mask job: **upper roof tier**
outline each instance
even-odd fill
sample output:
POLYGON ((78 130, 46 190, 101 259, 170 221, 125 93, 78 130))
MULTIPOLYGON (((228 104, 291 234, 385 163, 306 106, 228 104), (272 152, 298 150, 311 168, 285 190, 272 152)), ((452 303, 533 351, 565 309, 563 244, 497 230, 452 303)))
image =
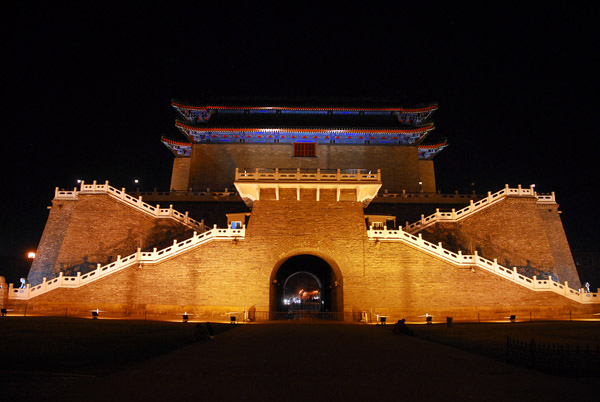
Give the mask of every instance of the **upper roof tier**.
POLYGON ((230 126, 243 121, 245 125, 299 126, 306 127, 314 126, 355 127, 396 127, 400 125, 415 127, 426 124, 437 108, 437 104, 413 108, 408 108, 396 106, 370 105, 366 106, 336 106, 332 105, 322 106, 308 106, 284 105, 266 106, 242 104, 214 105, 197 105, 173 100, 172 105, 187 122, 194 124, 201 124, 210 121, 211 126, 230 126))

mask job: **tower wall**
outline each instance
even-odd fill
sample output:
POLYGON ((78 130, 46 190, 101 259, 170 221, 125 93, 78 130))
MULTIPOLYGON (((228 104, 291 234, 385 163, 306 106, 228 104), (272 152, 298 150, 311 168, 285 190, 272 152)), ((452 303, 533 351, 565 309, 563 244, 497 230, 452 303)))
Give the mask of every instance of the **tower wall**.
POLYGON ((36 251, 36 257, 33 261, 32 266, 28 275, 28 282, 35 285, 42 282, 43 277, 50 278, 54 276, 55 268, 59 254, 71 220, 77 201, 59 201, 53 200, 52 204, 46 224, 36 251))
POLYGON ((60 200, 53 200, 48 221, 42 236, 33 265, 28 276, 29 282, 35 285, 41 282, 43 277, 50 279, 57 275, 62 270, 74 274, 79 271, 83 273, 95 268, 98 263, 105 264, 116 259, 118 255, 126 256, 134 252, 138 247, 147 248, 179 235, 184 235, 190 231, 187 227, 170 219, 154 219, 106 195, 80 195, 77 200, 70 201, 60 200))
POLYGON ((536 197, 507 197, 506 199, 456 223, 437 223, 433 226, 423 230, 423 237, 432 243, 442 242, 445 247, 455 251, 460 250, 468 255, 476 251, 482 256, 491 260, 496 258, 499 264, 509 267, 517 266, 522 271, 534 276, 539 271, 555 274, 560 282, 568 281, 571 288, 580 287, 579 279, 557 210, 557 205, 538 205, 536 197))
POLYGON ((422 182, 424 192, 435 193, 436 191, 436 186, 434 166, 433 160, 418 160, 419 170, 419 175, 422 182))
POLYGON ((567 280, 572 288, 577 288, 581 287, 580 279, 577 270, 560 217, 559 207, 558 203, 553 205, 538 205, 538 211, 543 223, 554 262, 553 272, 563 281, 567 280))
POLYGON ((189 188, 191 158, 187 157, 181 157, 179 158, 175 157, 173 161, 173 165, 171 182, 170 189, 178 191, 187 191, 189 188))
MULTIPOLYGON (((215 240, 173 257, 161 263, 130 267, 79 288, 53 290, 28 301, 28 312, 55 311, 66 308, 73 314, 99 308, 108 312, 126 315, 161 314, 179 315, 186 311, 198 317, 208 315, 214 319, 227 319, 226 312, 252 309, 264 313, 268 312, 274 275, 278 267, 289 258, 303 254, 317 255, 331 265, 343 293, 342 304, 346 319, 359 319, 362 313, 387 315, 390 320, 404 317, 413 321, 422 320, 425 313, 439 317, 452 316, 456 319, 505 319, 511 314, 540 318, 562 318, 597 312, 599 305, 580 305, 556 294, 529 290, 480 268, 458 267, 405 243, 368 240, 362 205, 352 201, 336 201, 336 191, 322 190, 317 202, 315 190, 301 188, 300 201, 294 189, 280 189, 279 200, 267 190, 254 203, 245 238, 237 240, 215 240)), ((519 208, 523 211, 531 209, 527 202, 517 203, 510 199, 480 221, 479 225, 490 224, 503 210, 519 208)), ((521 229, 513 226, 514 222, 507 222, 504 228, 521 229)), ((102 203, 94 203, 97 209, 102 203)))
POLYGON ((198 192, 209 188, 216 191, 221 191, 225 188, 233 188, 235 168, 243 168, 317 169, 370 169, 374 171, 381 169, 383 184, 381 189, 387 189, 391 192, 400 192, 404 189, 409 192, 416 192, 420 190, 419 181, 423 181, 428 191, 435 192, 435 181, 433 173, 433 163, 427 164, 421 169, 417 148, 413 146, 404 146, 321 144, 316 144, 316 157, 293 157, 293 144, 194 144, 191 161, 189 186, 198 192))

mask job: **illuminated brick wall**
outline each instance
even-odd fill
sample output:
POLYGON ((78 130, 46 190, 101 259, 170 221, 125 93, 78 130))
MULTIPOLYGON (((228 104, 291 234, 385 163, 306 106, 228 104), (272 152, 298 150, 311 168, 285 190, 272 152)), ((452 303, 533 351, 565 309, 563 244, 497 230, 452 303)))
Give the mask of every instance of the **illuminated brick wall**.
POLYGON ((78 201, 53 201, 48 220, 37 250, 37 254, 27 280, 34 285, 40 283, 43 277, 49 279, 57 275, 59 271, 64 270, 85 272, 99 263, 103 264, 116 259, 118 255, 126 256, 134 252, 139 247, 146 248, 158 245, 168 239, 186 236, 192 232, 188 228, 170 219, 154 219, 106 195, 79 195, 78 201))
POLYGON ((170 188, 171 190, 175 190, 184 191, 188 190, 190 168, 191 158, 187 157, 185 158, 174 158, 170 188))
POLYGON ((265 168, 356 169, 371 169, 375 172, 381 169, 383 183, 382 190, 387 189, 391 192, 400 192, 404 189, 409 192, 416 192, 420 190, 419 181, 423 181, 424 191, 435 192, 435 180, 432 161, 421 169, 416 147, 406 146, 363 145, 339 144, 334 145, 324 144, 316 144, 316 157, 293 157, 293 144, 194 144, 190 170, 190 187, 198 191, 203 191, 209 188, 214 191, 221 191, 225 188, 232 189, 236 167, 241 169, 248 168, 265 168))
MULTIPOLYGON (((334 191, 321 191, 321 201, 317 202, 313 191, 304 189, 298 202, 295 190, 281 189, 279 202, 268 191, 254 204, 245 239, 213 241, 159 264, 128 268, 77 289, 61 289, 49 292, 31 300, 28 307, 31 312, 67 308, 71 311, 88 311, 95 308, 125 314, 155 313, 180 314, 184 310, 200 316, 207 313, 247 310, 252 307, 261 312, 269 312, 275 272, 288 258, 302 254, 316 255, 329 263, 339 284, 340 305, 348 318, 360 316, 360 312, 388 315, 392 319, 406 318, 415 322, 426 313, 438 317, 452 316, 458 319, 499 319, 515 313, 522 317, 553 318, 595 311, 599 308, 581 305, 555 294, 534 292, 481 269, 459 268, 402 243, 376 242, 367 238, 362 204, 350 201, 336 202, 334 191)), ((471 231, 477 224, 496 234, 493 222, 513 211, 517 220, 529 218, 532 207, 525 202, 509 199, 476 222, 471 222, 471 231)), ((125 235, 141 220, 129 211, 130 218, 113 212, 113 219, 120 219, 123 229, 121 236, 131 240, 124 254, 135 251, 135 236, 125 235)), ((105 201, 89 202, 85 209, 75 210, 71 219, 81 212, 81 219, 96 214, 96 219, 115 207, 105 201)), ((79 231, 81 243, 97 237, 99 232, 79 231)), ((533 244, 524 245, 544 259, 543 250, 549 247, 547 241, 536 250, 533 244)), ((496 222, 499 227, 510 228, 516 223, 496 222)), ((523 239, 511 230, 523 229, 516 227, 506 232, 523 239)), ((81 253, 85 247, 70 246, 81 253)), ((537 231, 544 225, 540 224, 531 231, 537 231)), ((541 235, 534 239, 543 243, 541 235)), ((96 244, 91 249, 101 249, 96 244)))
POLYGON ((424 239, 434 243, 441 242, 447 248, 469 254, 476 251, 482 256, 490 260, 497 258, 499 264, 509 267, 517 266, 521 272, 538 270, 556 275, 560 282, 568 281, 571 288, 580 288, 579 280, 560 218, 557 205, 538 205, 535 198, 509 197, 507 199, 470 216, 456 223, 439 223, 422 231, 424 239))

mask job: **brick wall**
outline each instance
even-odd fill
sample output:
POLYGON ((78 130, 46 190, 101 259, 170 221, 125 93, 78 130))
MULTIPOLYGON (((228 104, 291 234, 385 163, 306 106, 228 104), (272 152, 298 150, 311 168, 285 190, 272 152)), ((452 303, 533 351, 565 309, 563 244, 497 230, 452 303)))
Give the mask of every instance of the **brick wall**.
POLYGON ((141 212, 106 195, 79 195, 78 201, 53 201, 48 221, 43 233, 28 279, 31 284, 39 284, 44 276, 49 279, 55 276, 62 270, 74 274, 79 271, 84 273, 95 267, 97 263, 105 264, 116 259, 118 255, 126 256, 134 252, 139 247, 146 249, 170 239, 189 235, 190 229, 172 219, 156 219, 141 212))
MULTIPOLYGON (((387 315, 392 319, 406 318, 413 321, 420 320, 425 313, 438 317, 452 316, 458 319, 502 319, 513 313, 523 317, 532 314, 533 319, 565 317, 570 313, 585 314, 600 311, 599 307, 580 305, 558 295, 531 291, 483 270, 457 267, 412 247, 396 242, 376 242, 367 239, 362 204, 355 202, 335 202, 335 191, 321 191, 321 201, 317 202, 310 191, 303 192, 299 202, 294 189, 280 191, 280 200, 262 199, 254 203, 245 239, 213 241, 156 265, 129 268, 77 289, 61 289, 38 296, 29 302, 28 311, 34 312, 65 307, 70 311, 99 309, 131 314, 145 312, 171 314, 181 314, 183 310, 199 316, 211 311, 225 316, 226 312, 253 308, 266 313, 272 304, 273 284, 277 269, 291 257, 304 254, 314 255, 328 262, 339 285, 337 291, 338 305, 347 315, 357 317, 362 312, 387 315)), ((490 232, 495 233, 492 224, 505 209, 515 208, 530 209, 527 200, 509 199, 486 218, 479 218, 478 225, 489 225, 490 232)), ((514 222, 499 222, 503 229, 520 230, 514 222)))
POLYGON ((553 272, 563 281, 568 281, 570 287, 577 288, 581 287, 580 279, 575 264, 560 217, 559 207, 558 203, 553 205, 538 205, 538 211, 545 228, 545 233, 551 246, 550 249, 554 262, 553 272))
POLYGON ((558 206, 538 206, 535 197, 509 197, 504 200, 480 211, 456 223, 439 223, 422 231, 423 238, 433 243, 442 242, 445 247, 455 252, 459 250, 470 255, 476 250, 481 256, 491 260, 497 258, 499 264, 509 267, 517 266, 520 272, 539 275, 539 272, 546 272, 557 276, 561 282, 568 281, 570 287, 577 288, 581 286, 557 210, 558 206))
POLYGON ((180 190, 187 191, 188 189, 190 169, 191 162, 191 158, 187 157, 176 157, 173 161, 173 165, 171 181, 170 190, 180 190))
POLYGON ((423 192, 429 192, 436 193, 436 184, 435 177, 434 164, 433 160, 419 160, 418 164, 419 166, 419 175, 422 182, 423 192))
POLYGON ((391 192, 405 190, 411 192, 419 192, 419 180, 423 181, 428 191, 435 192, 432 160, 429 167, 423 168, 424 178, 420 178, 420 166, 417 147, 372 145, 368 146, 331 144, 317 144, 315 157, 293 158, 293 144, 194 144, 191 160, 190 177, 190 185, 194 190, 203 191, 207 188, 220 192, 225 188, 233 188, 235 168, 267 168, 354 169, 359 168, 376 170, 381 168, 383 184, 382 189, 387 189, 391 192))
POLYGON ((35 285, 42 282, 43 277, 49 278, 53 276, 54 270, 62 244, 67 232, 77 201, 59 201, 53 200, 47 221, 38 246, 36 250, 36 257, 33 261, 32 266, 28 275, 28 282, 35 285))

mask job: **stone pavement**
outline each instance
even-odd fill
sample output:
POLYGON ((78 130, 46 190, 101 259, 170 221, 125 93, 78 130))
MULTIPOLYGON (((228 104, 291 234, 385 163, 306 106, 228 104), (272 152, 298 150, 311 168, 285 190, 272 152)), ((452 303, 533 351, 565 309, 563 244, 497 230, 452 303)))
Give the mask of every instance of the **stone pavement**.
POLYGON ((329 323, 306 324, 271 323, 244 325, 222 333, 213 340, 199 342, 109 375, 77 381, 60 399, 67 401, 295 401, 309 402, 353 400, 478 401, 566 401, 593 398, 598 389, 598 378, 570 379, 542 374, 413 337, 392 335, 391 326, 385 327, 329 323))

